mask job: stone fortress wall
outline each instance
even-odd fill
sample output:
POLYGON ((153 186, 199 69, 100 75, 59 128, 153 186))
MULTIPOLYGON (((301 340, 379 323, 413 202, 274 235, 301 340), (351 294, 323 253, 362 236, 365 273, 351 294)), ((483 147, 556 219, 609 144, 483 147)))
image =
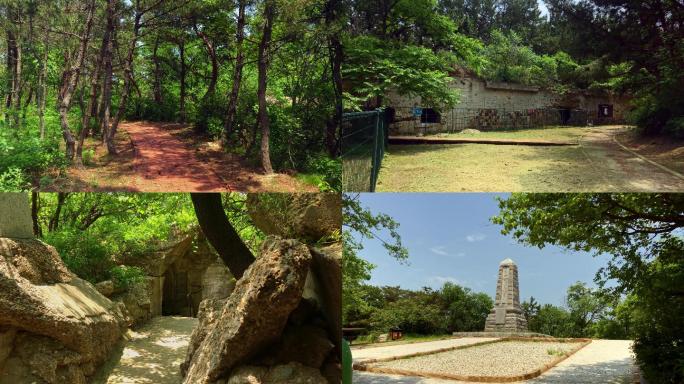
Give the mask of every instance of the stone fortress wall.
POLYGON ((406 97, 390 91, 384 98, 391 115, 390 134, 397 135, 449 132, 458 131, 469 128, 482 130, 511 129, 545 125, 591 125, 623 123, 629 110, 629 101, 627 97, 607 93, 591 92, 576 92, 562 95, 546 89, 518 84, 485 81, 474 76, 457 76, 452 79, 451 88, 457 90, 460 96, 459 103, 452 109, 439 112, 438 120, 421 118, 413 115, 413 108, 418 107, 425 109, 436 107, 431 105, 424 105, 420 97, 406 97), (609 105, 612 109, 612 117, 600 117, 598 105, 609 105))

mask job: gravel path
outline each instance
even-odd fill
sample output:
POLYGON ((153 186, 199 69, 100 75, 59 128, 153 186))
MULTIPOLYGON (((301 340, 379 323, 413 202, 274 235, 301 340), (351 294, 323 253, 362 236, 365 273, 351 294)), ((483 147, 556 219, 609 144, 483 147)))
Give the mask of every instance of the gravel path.
POLYGON ((496 343, 411 358, 373 364, 372 366, 378 367, 407 370, 418 372, 428 372, 470 376, 514 376, 528 373, 538 369, 560 356, 548 352, 567 353, 578 347, 580 343, 506 341, 496 343))
POLYGON ((558 365, 535 379, 527 381, 527 383, 544 384, 566 383, 571 384, 595 383, 610 384, 625 384, 630 383, 634 365, 633 355, 631 351, 631 340, 594 340, 592 343, 558 365))
POLYGON ((455 339, 451 339, 395 345, 369 348, 359 349, 352 349, 352 353, 355 363, 362 362, 371 359, 375 359, 391 357, 405 356, 420 352, 425 352, 466 345, 474 344, 487 341, 495 340, 498 338, 459 338, 455 339))
MULTIPOLYGON (((634 363, 631 351, 631 340, 595 340, 588 345, 539 377, 523 382, 527 384, 587 384, 592 383, 625 384, 630 382, 634 363)), ((354 371, 354 384, 473 384, 468 382, 395 375, 378 374, 354 371)))

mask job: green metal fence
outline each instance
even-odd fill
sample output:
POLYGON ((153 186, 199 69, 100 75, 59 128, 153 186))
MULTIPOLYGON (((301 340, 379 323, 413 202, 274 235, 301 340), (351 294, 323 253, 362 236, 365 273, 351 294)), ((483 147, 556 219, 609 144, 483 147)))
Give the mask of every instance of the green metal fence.
POLYGON ((342 157, 343 165, 342 182, 344 191, 357 192, 374 192, 387 141, 387 126, 385 112, 380 110, 365 112, 343 114, 342 131, 342 157))

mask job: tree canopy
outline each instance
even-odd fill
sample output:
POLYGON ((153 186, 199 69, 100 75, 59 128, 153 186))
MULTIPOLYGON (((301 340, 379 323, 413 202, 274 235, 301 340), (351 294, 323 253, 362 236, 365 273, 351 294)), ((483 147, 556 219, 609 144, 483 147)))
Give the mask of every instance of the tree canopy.
POLYGON ((0 131, 0 186, 10 190, 25 189, 32 177, 48 169, 86 161, 92 156, 90 142, 102 142, 111 156, 118 155, 117 132, 123 120, 143 120, 186 123, 194 127, 197 137, 209 137, 222 142, 224 148, 256 163, 267 173, 289 169, 322 174, 331 182, 339 167, 329 160, 339 156, 339 125, 341 117, 341 88, 339 31, 344 27, 340 2, 321 0, 133 0, 23 1, 5 0, 0 3, 0 29, 5 37, 0 45, 0 56, 7 58, 0 68, 0 94, 2 98, 0 131))
MULTIPOLYGON (((617 310, 616 317, 630 311, 634 314, 630 327, 635 339, 634 351, 648 381, 673 383, 681 381, 684 377, 681 363, 684 359, 682 318, 684 306, 684 197, 677 194, 586 194, 515 194, 499 203, 501 211, 492 221, 503 226, 503 234, 510 234, 521 242, 533 246, 558 245, 569 249, 611 255, 608 265, 597 273, 596 280, 617 298, 621 294, 628 296, 628 302, 617 310), (616 284, 612 288, 605 285, 610 279, 616 284)), ((584 326, 592 317, 601 312, 601 300, 589 299, 585 288, 577 287, 568 295, 570 307, 580 315, 575 320, 576 326, 584 326)))
POLYGON ((457 103, 458 95, 447 89, 450 75, 455 71, 464 69, 485 79, 536 85, 562 92, 573 90, 597 90, 628 94, 634 98, 630 119, 647 134, 664 133, 681 136, 684 111, 682 103, 684 52, 681 39, 684 10, 680 2, 669 0, 648 2, 592 0, 545 0, 546 15, 542 13, 536 0, 503 1, 499 0, 378 0, 374 1, 350 1, 350 27, 344 42, 348 56, 344 70, 349 87, 347 108, 356 108, 384 106, 382 96, 389 90, 411 97, 419 96, 429 105, 439 108, 449 108, 457 103))

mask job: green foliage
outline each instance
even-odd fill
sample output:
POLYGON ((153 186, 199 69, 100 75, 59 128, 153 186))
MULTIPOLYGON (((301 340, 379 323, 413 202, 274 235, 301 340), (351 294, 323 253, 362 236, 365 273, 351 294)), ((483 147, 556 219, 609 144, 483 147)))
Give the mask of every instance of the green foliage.
POLYGON ((30 189, 30 183, 27 177, 20 168, 12 167, 7 169, 2 173, 0 175, 0 192, 12 192, 25 191, 30 189))
MULTIPOLYGON (((40 139, 38 128, 38 118, 33 114, 29 114, 27 118, 22 120, 22 126, 18 128, 7 126, 6 122, 0 122, 0 188, 6 191, 17 191, 29 189, 31 177, 37 174, 53 168, 63 168, 66 164, 64 156, 59 147, 60 136, 54 131, 44 139, 40 139)), ((56 124, 58 127, 57 115, 49 114, 46 118, 46 129, 51 130, 56 124)))
POLYGON ((382 97, 390 91, 396 91, 400 94, 411 97, 421 97, 424 104, 447 108, 453 106, 458 100, 458 95, 448 87, 450 79, 448 71, 457 60, 454 56, 445 52, 435 52, 425 47, 387 43, 374 37, 364 36, 349 38, 345 43, 345 52, 347 56, 343 70, 344 78, 352 84, 353 94, 364 99, 382 97))
POLYGON ((505 33, 496 29, 492 34, 490 43, 485 46, 483 54, 485 63, 480 75, 489 80, 517 83, 552 88, 560 92, 566 91, 573 82, 579 65, 567 54, 560 51, 551 56, 547 55, 538 55, 529 47, 524 44, 522 38, 514 32, 505 33))
MULTIPOLYGON (((503 233, 512 235, 523 243, 540 247, 552 244, 575 250, 612 255, 608 265, 597 273, 596 279, 601 286, 611 279, 617 284, 606 291, 615 294, 623 293, 628 295, 627 304, 614 306, 611 316, 635 341, 634 350, 642 370, 649 381, 667 383, 681 382, 684 378, 683 364, 684 356, 684 326, 681 321, 684 311, 684 265, 681 256, 684 252, 683 227, 684 197, 673 194, 515 194, 508 199, 500 201, 500 214, 492 220, 503 226, 503 233)), ((598 324, 592 331, 614 332, 616 325, 598 324)), ((581 309, 587 302, 580 299, 577 307, 581 309)), ((597 302, 592 299, 589 307, 597 302)))
MULTIPOLYGON (((474 293, 470 289, 446 282, 440 290, 434 290, 427 288, 417 291, 404 290, 398 287, 377 287, 366 285, 360 285, 355 287, 359 291, 358 300, 346 313, 346 322, 358 326, 366 327, 372 335, 388 332, 391 327, 399 327, 406 333, 426 335, 442 334, 460 331, 481 331, 484 327, 486 318, 494 305, 490 297, 483 293, 474 293)), ((362 270, 368 265, 361 265, 362 270)))
POLYGON ((558 337, 569 337, 573 336, 572 321, 569 313, 563 308, 551 305, 552 304, 546 304, 541 306, 535 315, 531 317, 528 324, 528 328, 530 331, 558 337))
POLYGON ((446 332, 445 324, 438 305, 416 300, 416 298, 404 298, 387 304, 384 308, 373 312, 371 316, 371 324, 373 329, 383 332, 387 332, 393 327, 398 327, 407 332, 422 334, 437 334, 446 332))
POLYGON ((73 272, 78 276, 93 283, 109 279, 111 270, 115 264, 107 244, 93 236, 87 235, 76 229, 70 228, 59 231, 46 233, 43 240, 49 244, 55 247, 69 270, 73 272))
POLYGON ((340 159, 331 159, 326 156, 320 156, 318 157, 310 157, 306 167, 306 172, 309 172, 309 183, 318 187, 321 192, 341 192, 342 188, 341 181, 342 164, 340 159))
POLYGON ((118 265, 110 269, 109 273, 116 289, 119 290, 127 290, 135 285, 143 282, 146 276, 144 271, 141 268, 133 266, 118 265))
POLYGON ((344 229, 342 235, 343 249, 342 272, 342 293, 343 301, 342 306, 343 322, 353 321, 360 318, 367 318, 372 310, 364 297, 368 290, 363 283, 369 280, 374 265, 358 257, 357 252, 364 248, 360 240, 375 238, 380 240, 390 256, 401 262, 407 261, 408 251, 403 247, 398 230, 399 224, 386 214, 375 214, 362 207, 358 200, 358 196, 353 196, 349 194, 343 194, 343 223, 344 229), (377 233, 384 230, 388 230, 392 240, 386 242, 377 233))

